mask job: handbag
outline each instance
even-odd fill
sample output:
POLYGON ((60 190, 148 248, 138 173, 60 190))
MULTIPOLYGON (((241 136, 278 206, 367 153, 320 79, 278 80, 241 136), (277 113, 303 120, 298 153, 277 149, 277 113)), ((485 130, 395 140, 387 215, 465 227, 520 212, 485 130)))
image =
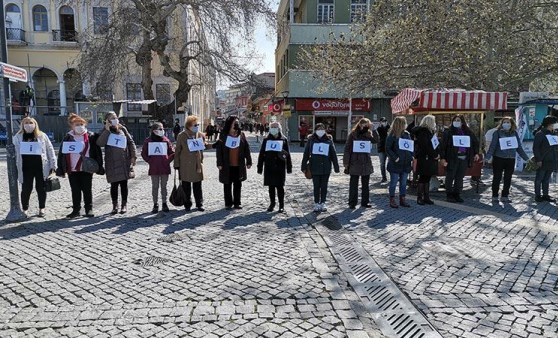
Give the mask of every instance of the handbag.
POLYGON ((129 179, 134 179, 136 176, 135 172, 134 167, 130 167, 129 172, 129 179))
POLYGON ((184 205, 186 201, 186 197, 184 191, 181 186, 177 186, 176 174, 176 170, 175 169, 174 178, 174 185, 169 198, 169 202, 174 206, 179 207, 184 205))
POLYGON ((97 161, 91 158, 84 155, 82 155, 82 171, 87 172, 93 174, 99 172, 99 165, 97 161))
POLYGON ((304 173, 306 178, 308 179, 312 179, 312 173, 310 169, 310 166, 308 166, 305 171, 304 173))
POLYGON ((49 176, 45 181, 45 190, 46 192, 50 192, 55 191, 61 189, 61 186, 59 178, 55 176, 49 176))

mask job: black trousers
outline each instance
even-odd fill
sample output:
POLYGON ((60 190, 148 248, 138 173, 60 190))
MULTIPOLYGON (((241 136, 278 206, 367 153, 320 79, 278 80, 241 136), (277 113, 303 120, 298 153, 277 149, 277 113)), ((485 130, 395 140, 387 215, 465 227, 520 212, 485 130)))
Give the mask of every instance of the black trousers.
POLYGON ((118 188, 120 185, 120 189, 122 198, 122 205, 125 206, 127 205, 128 191, 128 180, 122 180, 124 181, 115 182, 111 183, 111 187, 110 192, 113 205, 117 205, 118 203, 118 188))
POLYGON ((349 199, 349 206, 356 206, 358 203, 358 189, 359 177, 361 180, 361 205, 367 205, 370 201, 370 191, 369 187, 370 175, 365 175, 361 176, 355 175, 350 175, 349 199))
POLYGON ((30 198, 33 188, 33 183, 35 180, 35 188, 37 192, 39 203, 39 208, 41 209, 45 208, 47 194, 45 190, 45 183, 43 175, 43 169, 41 165, 37 167, 26 167, 22 168, 23 174, 23 181, 21 195, 21 200, 22 208, 25 212, 29 207, 29 202, 30 198))
POLYGON ((269 190, 270 202, 271 205, 275 206, 276 195, 277 195, 279 203, 279 207, 282 208, 284 207, 284 201, 285 191, 283 186, 269 186, 269 190))
POLYGON ((466 171, 468 167, 468 161, 466 160, 457 159, 455 163, 451 163, 451 170, 449 165, 446 173, 445 184, 446 194, 461 194, 463 187, 463 181, 466 171))
POLYGON ((226 207, 239 206, 241 205, 241 193, 242 183, 240 180, 239 167, 233 167, 232 165, 229 169, 229 184, 224 184, 224 195, 225 203, 226 207))
POLYGON ((427 184, 430 183, 431 177, 433 176, 427 175, 419 175, 418 182, 419 183, 423 184, 427 184))
POLYGON ((515 168, 515 158, 506 158, 494 157, 492 165, 493 169, 492 196, 498 197, 499 191, 499 186, 503 176, 503 181, 502 197, 508 197, 510 189, 512 176, 515 168))
POLYGON ((313 180, 314 202, 317 203, 325 203, 327 198, 328 187, 328 183, 330 175, 328 174, 326 175, 313 175, 312 180, 313 180))
POLYGON ((93 174, 85 172, 76 172, 69 174, 69 180, 72 193, 72 197, 73 211, 78 213, 81 208, 81 199, 83 193, 84 207, 86 212, 92 210, 92 182, 93 174))
POLYGON ((192 208, 192 198, 191 200, 192 192, 193 188, 193 193, 197 209, 203 206, 203 198, 202 185, 202 181, 196 182, 192 182, 182 181, 182 188, 186 196, 185 208, 192 208))

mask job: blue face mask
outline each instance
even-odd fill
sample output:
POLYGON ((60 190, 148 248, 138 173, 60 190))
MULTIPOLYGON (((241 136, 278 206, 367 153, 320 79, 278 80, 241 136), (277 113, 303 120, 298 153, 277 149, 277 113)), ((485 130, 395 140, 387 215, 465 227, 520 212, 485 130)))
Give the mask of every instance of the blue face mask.
POLYGON ((509 123, 503 123, 502 126, 503 130, 509 131, 510 129, 511 131, 511 123, 507 122, 509 123))
POLYGON ((192 132, 197 133, 199 132, 199 127, 198 126, 194 126, 193 128, 192 126, 192 132))

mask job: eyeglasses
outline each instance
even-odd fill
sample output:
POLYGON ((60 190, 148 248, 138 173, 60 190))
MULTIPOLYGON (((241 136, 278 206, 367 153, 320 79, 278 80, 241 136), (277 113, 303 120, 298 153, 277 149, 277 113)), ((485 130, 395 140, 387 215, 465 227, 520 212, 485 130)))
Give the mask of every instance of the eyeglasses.
POLYGON ((192 126, 199 127, 199 124, 196 124, 192 126))

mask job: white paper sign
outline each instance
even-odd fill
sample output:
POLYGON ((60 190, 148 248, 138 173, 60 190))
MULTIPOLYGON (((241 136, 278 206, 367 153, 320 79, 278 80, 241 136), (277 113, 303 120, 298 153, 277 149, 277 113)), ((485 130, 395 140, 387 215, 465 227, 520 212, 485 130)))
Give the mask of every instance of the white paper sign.
POLYGON ((399 138, 399 149, 401 150, 413 152, 414 150, 414 141, 409 139, 399 138))
POLYGON ((23 155, 41 155, 42 153, 42 148, 40 143, 38 142, 21 142, 20 145, 20 153, 23 155))
POLYGON ((328 156, 329 154, 329 144, 325 143, 314 143, 313 145, 312 154, 315 155, 319 155, 328 156))
POLYGON ((500 147, 501 150, 516 149, 518 148, 518 141, 516 137, 504 137, 506 138, 501 138, 499 139, 500 147))
POLYGON ((194 139, 188 139, 187 142, 188 148, 190 151, 191 152, 201 151, 205 150, 205 146, 203 138, 198 138, 194 139))
POLYGON ((111 133, 108 138, 107 145, 110 146, 125 149, 127 146, 127 141, 126 136, 111 133))
POLYGON ((225 146, 232 149, 237 148, 240 146, 240 137, 237 137, 227 136, 226 142, 225 146))
POLYGON ((365 141, 361 140, 359 141, 353 141, 353 152, 358 153, 370 153, 371 151, 371 142, 369 141, 365 141))
POLYGON ((148 145, 148 156, 166 156, 168 148, 167 143, 163 142, 149 142, 148 145))
POLYGON ((551 146, 553 146, 558 145, 558 136, 554 135, 546 135, 547 138, 550 145, 551 146))
POLYGON ((458 147, 466 148, 470 148, 471 146, 470 136, 458 136, 454 135, 453 138, 453 146, 458 147))
POLYGON ((72 142, 70 141, 66 141, 68 142, 63 142, 62 147, 62 153, 65 154, 78 154, 82 152, 85 146, 85 143, 81 141, 76 141, 72 142))
POLYGON ((269 140, 266 142, 266 146, 265 151, 270 151, 281 152, 283 148, 283 142, 282 140, 274 141, 269 140))
POLYGON ((431 140, 432 145, 434 150, 437 149, 437 148, 440 144, 438 137, 435 134, 431 140))

